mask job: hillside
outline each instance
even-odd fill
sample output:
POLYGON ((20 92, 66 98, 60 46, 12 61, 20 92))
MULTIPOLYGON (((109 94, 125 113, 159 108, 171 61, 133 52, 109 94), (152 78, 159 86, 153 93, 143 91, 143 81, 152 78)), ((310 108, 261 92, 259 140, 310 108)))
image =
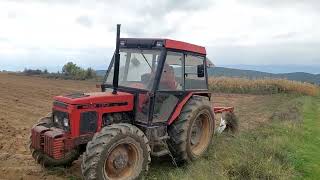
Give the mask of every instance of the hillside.
MULTIPOLYGON (((320 74, 314 74, 302 72, 286 73, 280 73, 278 74, 274 73, 260 72, 262 71, 246 70, 239 69, 220 67, 215 67, 213 68, 209 68, 208 71, 208 75, 210 76, 214 76, 218 77, 222 76, 229 77, 242 77, 252 79, 273 78, 278 78, 292 80, 306 82, 317 84, 320 84, 320 74)), ((97 70, 96 72, 98 76, 104 76, 106 71, 104 70, 97 70)))
POLYGON ((319 74, 320 72, 320 65, 316 64, 261 64, 257 65, 239 64, 225 64, 227 65, 222 65, 219 67, 223 67, 237 69, 244 69, 257 71, 273 73, 275 74, 280 73, 285 73, 300 72, 304 72, 314 74, 319 74))
POLYGON ((208 75, 210 76, 214 76, 239 77, 243 77, 251 79, 272 78, 278 78, 292 80, 306 82, 318 84, 320 84, 320 74, 313 74, 302 72, 287 73, 283 73, 277 74, 264 72, 251 70, 245 70, 229 68, 220 67, 217 67, 213 68, 209 68, 208 71, 208 75))
POLYGON ((104 74, 105 76, 106 70, 96 70, 96 75, 98 76, 102 76, 103 78, 104 74))

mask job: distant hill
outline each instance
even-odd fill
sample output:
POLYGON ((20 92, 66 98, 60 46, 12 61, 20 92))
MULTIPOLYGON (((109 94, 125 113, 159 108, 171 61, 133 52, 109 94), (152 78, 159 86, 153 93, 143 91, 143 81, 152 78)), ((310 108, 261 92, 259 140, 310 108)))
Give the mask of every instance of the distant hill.
MULTIPOLYGON (((235 77, 241 77, 251 79, 272 78, 277 78, 307 82, 316 84, 320 84, 320 74, 312 74, 303 72, 285 73, 270 73, 258 71, 250 70, 246 70, 230 68, 220 67, 214 67, 212 68, 208 68, 208 75, 211 76, 215 76, 220 77, 218 76, 235 77)), ((104 76, 106 71, 104 70, 97 70, 96 73, 99 76, 104 76)))
POLYGON ((96 75, 99 76, 105 76, 106 70, 96 70, 96 75))
POLYGON ((285 73, 300 72, 304 72, 314 74, 320 74, 320 64, 308 64, 304 65, 284 64, 279 65, 271 64, 252 65, 236 64, 231 64, 227 65, 220 65, 220 67, 223 67, 237 69, 243 69, 265 72, 277 74, 280 73, 285 73))
POLYGON ((306 82, 318 84, 320 84, 320 74, 312 74, 303 72, 283 73, 277 73, 279 74, 274 73, 270 73, 258 71, 250 70, 245 70, 229 68, 219 67, 215 67, 213 68, 209 68, 208 71, 208 75, 211 76, 216 76, 237 77, 242 77, 251 79, 272 78, 278 78, 306 82))

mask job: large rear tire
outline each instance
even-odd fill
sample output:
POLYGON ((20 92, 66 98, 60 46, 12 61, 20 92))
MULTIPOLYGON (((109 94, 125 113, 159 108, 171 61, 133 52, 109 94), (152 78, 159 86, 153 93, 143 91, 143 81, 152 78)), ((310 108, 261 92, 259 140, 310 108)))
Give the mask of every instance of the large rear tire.
POLYGON ((86 151, 83 156, 81 168, 84 179, 89 180, 100 179, 98 180, 109 179, 115 180, 132 179, 136 179, 148 170, 148 166, 151 160, 150 153, 151 150, 146 137, 142 131, 132 124, 120 123, 104 127, 100 132, 96 133, 92 140, 87 145, 86 151))
POLYGON ((187 103, 183 108, 180 115, 178 119, 169 126, 168 131, 170 138, 168 141, 169 147, 177 163, 179 164, 195 160, 205 153, 212 140, 215 125, 214 120, 214 115, 212 111, 210 102, 207 97, 197 96, 193 96, 187 103))
MULTIPOLYGON (((70 151, 65 154, 64 158, 57 160, 58 159, 54 159, 44 154, 40 151, 33 148, 31 143, 31 139, 32 137, 30 133, 29 143, 28 141, 28 146, 32 155, 32 156, 36 161, 38 163, 45 167, 62 166, 69 166, 73 163, 72 162, 79 158, 80 154, 79 149, 74 149, 70 151)), ((44 117, 40 118, 37 123, 33 125, 33 127, 41 125, 42 126, 44 126, 48 128, 53 127, 52 118, 51 119, 52 114, 50 113, 44 117)))

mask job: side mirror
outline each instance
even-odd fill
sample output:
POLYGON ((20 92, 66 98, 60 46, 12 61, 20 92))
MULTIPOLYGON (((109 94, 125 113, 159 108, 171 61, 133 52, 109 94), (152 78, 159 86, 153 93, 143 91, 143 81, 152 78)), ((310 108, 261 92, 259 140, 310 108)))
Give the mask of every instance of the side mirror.
POLYGON ((200 77, 204 77, 205 75, 204 66, 202 63, 201 65, 197 65, 197 76, 200 77))

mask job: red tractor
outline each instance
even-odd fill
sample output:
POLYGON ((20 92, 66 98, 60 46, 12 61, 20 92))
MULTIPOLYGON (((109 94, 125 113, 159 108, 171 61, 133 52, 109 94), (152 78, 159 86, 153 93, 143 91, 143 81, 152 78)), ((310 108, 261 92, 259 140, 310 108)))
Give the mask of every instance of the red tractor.
MULTIPOLYGON (((68 166, 82 154, 83 156, 81 168, 84 179, 135 179, 146 171, 151 160, 151 156, 157 156, 170 155, 177 164, 193 161, 202 155, 209 148, 215 129, 215 113, 233 112, 233 108, 226 108, 220 107, 212 108, 210 100, 212 95, 208 90, 207 65, 206 52, 205 47, 168 39, 146 39, 120 38, 120 25, 118 25, 116 49, 114 55, 101 85, 101 92, 72 94, 54 97, 52 112, 46 117, 40 119, 38 123, 34 125, 31 131, 30 148, 32 155, 38 163, 46 167, 51 166, 68 166)), ((219 132, 232 128, 230 122, 224 120, 220 125, 219 132)))

